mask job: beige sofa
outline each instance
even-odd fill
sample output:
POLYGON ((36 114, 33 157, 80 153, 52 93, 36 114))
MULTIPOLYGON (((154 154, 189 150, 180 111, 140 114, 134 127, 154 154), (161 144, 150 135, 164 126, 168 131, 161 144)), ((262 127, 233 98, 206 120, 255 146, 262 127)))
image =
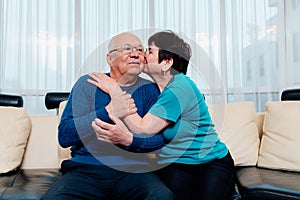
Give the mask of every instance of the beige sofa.
POLYGON ((276 101, 276 102, 266 102, 266 112, 262 113, 256 113, 252 102, 245 102, 231 103, 224 105, 211 106, 210 111, 212 115, 221 139, 225 142, 230 150, 234 160, 237 171, 237 185, 239 198, 244 199, 262 200, 269 199, 300 199, 300 105, 300 101, 276 101))
MULTIPOLYGON (((256 113, 253 102, 247 102, 231 103, 224 105, 218 105, 210 106, 210 111, 221 139, 226 143, 230 150, 234 159, 237 170, 237 184, 238 194, 233 198, 252 199, 300 199, 300 123, 300 102, 268 102, 266 113, 256 113), (294 185, 290 180, 297 181, 294 185), (293 123, 293 125, 288 125, 288 123, 293 123)), ((28 132, 28 137, 22 137, 23 142, 19 142, 15 148, 24 148, 15 154, 16 158, 12 158, 5 160, 0 158, 0 166, 5 162, 14 161, 14 165, 10 165, 10 169, 1 167, 0 184, 0 199, 39 199, 42 195, 60 175, 59 170, 60 162, 70 156, 69 149, 63 149, 58 145, 57 138, 57 129, 59 121, 59 115, 28 116, 24 108, 6 108, 0 107, 0 119, 8 126, 18 127, 22 120, 18 119, 21 112, 25 122, 31 126, 19 131, 28 132), (12 125, 6 121, 13 121, 12 125), (18 165, 21 170, 17 169, 18 165), (9 119, 11 115, 15 115, 9 119), (17 112, 10 112, 13 110, 17 112)), ((61 102, 59 110, 60 115, 66 102, 61 102)), ((4 130, 0 128, 1 134, 4 130)), ((4 136, 0 135, 2 141, 4 136)), ((15 130, 8 130, 15 132, 15 130)))
POLYGON ((0 116, 6 115, 4 119, 0 117, 0 129, 1 145, 0 149, 1 153, 0 158, 0 199, 40 199, 45 192, 53 183, 56 179, 60 177, 59 166, 58 149, 57 136, 58 116, 54 115, 28 116, 24 108, 0 107, 0 116), (3 130, 4 126, 3 125, 12 127, 3 130))
POLYGON ((56 115, 50 115, 30 116, 32 125, 31 133, 28 139, 28 142, 26 146, 26 150, 24 154, 24 158, 22 163, 21 168, 26 169, 37 169, 48 168, 46 169, 53 168, 59 168, 61 161, 70 157, 70 153, 69 149, 64 149, 59 146, 57 136, 57 131, 60 118, 60 114, 61 114, 66 102, 62 102, 60 108, 60 112, 56 115))

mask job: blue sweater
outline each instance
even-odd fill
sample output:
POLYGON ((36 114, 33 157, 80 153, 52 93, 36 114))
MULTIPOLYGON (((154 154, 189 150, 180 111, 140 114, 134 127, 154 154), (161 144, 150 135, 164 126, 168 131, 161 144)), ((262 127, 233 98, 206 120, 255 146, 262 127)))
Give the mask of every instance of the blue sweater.
MULTIPOLYGON (((58 129, 58 138, 59 142, 62 147, 71 147, 71 160, 78 162, 87 164, 116 166, 125 165, 123 166, 134 165, 147 165, 149 164, 144 154, 139 152, 150 152, 161 148, 164 144, 164 140, 162 134, 150 135, 134 135, 132 144, 128 147, 122 147, 97 140, 95 133, 91 126, 92 122, 96 117, 106 122, 112 123, 108 116, 105 106, 110 102, 110 97, 105 93, 96 87, 87 82, 88 76, 86 75, 80 77, 73 87, 63 113, 61 119, 58 129)), ((156 85, 149 81, 139 77, 137 81, 134 85, 126 87, 122 87, 123 90, 132 95, 140 116, 144 116, 156 101, 159 94, 159 91, 156 85)))

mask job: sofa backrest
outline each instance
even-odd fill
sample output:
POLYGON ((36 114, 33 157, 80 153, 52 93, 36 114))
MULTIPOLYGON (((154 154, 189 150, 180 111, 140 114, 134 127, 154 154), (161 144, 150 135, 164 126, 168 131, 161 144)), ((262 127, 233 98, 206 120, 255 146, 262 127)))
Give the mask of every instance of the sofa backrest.
POLYGON ((253 102, 236 102, 234 103, 230 103, 215 105, 211 105, 209 110, 218 133, 221 141, 225 143, 229 150, 233 158, 235 166, 255 166, 257 162, 258 157, 259 143, 260 145, 259 135, 256 123, 256 114, 255 107, 253 102))
MULTIPOLYGON (((70 148, 62 148, 59 144, 58 147, 58 162, 60 167, 61 162, 64 160, 71 158, 71 153, 70 148)), ((58 119, 60 122, 60 119, 64 109, 67 102, 68 101, 63 101, 59 104, 58 115, 58 119)))
MULTIPOLYGON (((50 115, 30 116, 32 124, 32 130, 30 135, 28 141, 23 161, 21 168, 27 169, 40 168, 58 168, 63 160, 70 158, 70 148, 62 148, 58 143, 57 134, 57 130, 61 115, 63 111, 67 101, 64 101, 60 103, 58 111, 58 115, 50 115)), ((255 122, 260 138, 261 138, 264 119, 264 113, 258 113, 254 112, 255 116, 255 122)), ((230 104, 231 113, 234 114, 237 108, 236 112, 244 106, 252 106, 251 103, 239 103, 235 105, 234 104, 230 104)), ((232 116, 227 115, 228 118, 232 118, 232 116)))
POLYGON ((259 135, 259 139, 261 140, 263 133, 263 127, 265 115, 265 112, 256 112, 255 117, 255 124, 256 124, 259 135))
MULTIPOLYGON (((234 121, 235 117, 241 120, 239 124, 235 124, 238 129, 230 128, 227 123, 227 127, 225 124, 219 124, 216 126, 222 126, 222 128, 217 127, 218 131, 223 128, 227 128, 224 132, 228 135, 221 135, 221 138, 225 140, 229 143, 230 148, 234 148, 232 150, 235 155, 235 164, 241 166, 252 165, 256 165, 257 160, 258 156, 259 145, 262 133, 262 129, 264 120, 264 113, 256 113, 253 102, 239 102, 237 103, 230 103, 223 106, 217 106, 218 108, 214 106, 210 106, 210 111, 214 118, 223 122, 228 123, 235 123, 238 121, 234 121), (242 140, 245 142, 240 142, 235 146, 233 138, 240 138, 247 137, 247 140, 242 140), (250 127, 247 125, 248 121, 246 120, 250 120, 253 119, 250 127), (245 120, 245 113, 243 116, 243 111, 248 112, 248 116, 245 120), (245 131, 245 124, 242 123, 246 123, 246 128, 248 129, 244 133, 239 131, 245 131), (232 135, 236 133, 242 135, 240 136, 232 135), (249 135, 252 139, 252 143, 249 139, 249 135), (226 116, 226 120, 221 118, 226 116), (235 114, 240 112, 240 115, 235 114), (242 149, 245 152, 241 152, 242 149), (238 132, 231 132, 236 131, 238 132)), ((59 163, 66 159, 70 159, 70 148, 61 148, 59 145, 58 150, 58 157, 59 163)), ((60 103, 58 115, 59 120, 63 111, 67 101, 64 101, 60 103)))
POLYGON ((64 101, 60 103, 58 115, 48 115, 30 116, 32 124, 32 129, 29 138, 21 168, 25 169, 46 168, 59 168, 62 160, 70 158, 70 148, 63 148, 59 146, 57 133, 58 131, 58 126, 60 119, 62 113, 64 108, 67 101, 64 101))
POLYGON ((300 117, 300 101, 276 101, 272 102, 266 102, 266 110, 264 122, 263 127, 263 133, 262 137, 261 142, 258 161, 257 165, 260 167, 275 169, 285 170, 296 171, 300 172, 300 157, 298 152, 300 151, 300 123, 299 125, 300 117))
POLYGON ((44 168, 58 168, 58 154, 57 156, 58 148, 57 135, 58 119, 57 115, 42 115, 38 116, 30 116, 32 125, 32 129, 28 141, 25 152, 24 158, 22 163, 21 168, 25 169, 44 168))

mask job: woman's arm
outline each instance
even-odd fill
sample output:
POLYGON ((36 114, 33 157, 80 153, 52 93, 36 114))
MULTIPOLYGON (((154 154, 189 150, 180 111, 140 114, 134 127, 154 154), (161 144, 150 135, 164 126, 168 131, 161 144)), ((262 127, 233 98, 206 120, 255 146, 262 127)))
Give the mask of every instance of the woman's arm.
POLYGON ((122 109, 119 105, 118 109, 114 109, 114 106, 110 106, 107 111, 113 114, 115 117, 122 118, 124 117, 124 121, 130 130, 135 133, 148 134, 156 134, 168 125, 170 124, 170 121, 153 115, 149 112, 142 118, 137 114, 136 109, 134 102, 130 97, 128 93, 127 96, 123 96, 127 94, 125 94, 115 80, 102 73, 92 73, 88 75, 94 80, 88 79, 88 82, 99 88, 103 91, 109 94, 112 100, 117 98, 118 104, 123 104, 122 109), (128 101, 127 105, 123 103, 128 101))
POLYGON ((124 117, 134 113, 138 110, 135 106, 134 100, 132 99, 130 94, 126 94, 126 92, 122 91, 122 90, 118 84, 117 81, 102 73, 91 73, 87 75, 93 79, 87 79, 88 82, 93 85, 97 87, 108 94, 111 98, 110 102, 106 107, 107 112, 110 113, 119 118, 124 118, 124 117))
POLYGON ((150 134, 156 134, 170 124, 170 121, 167 120, 156 116, 148 112, 142 119, 137 113, 135 113, 130 115, 124 118, 124 121, 130 130, 135 133, 150 134))

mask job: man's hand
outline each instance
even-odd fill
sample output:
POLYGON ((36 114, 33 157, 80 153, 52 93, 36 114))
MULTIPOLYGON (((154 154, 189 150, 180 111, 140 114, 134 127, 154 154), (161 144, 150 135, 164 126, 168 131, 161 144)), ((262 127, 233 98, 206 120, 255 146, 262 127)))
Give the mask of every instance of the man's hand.
POLYGON ((98 140, 111 143, 114 144, 120 144, 124 146, 130 146, 133 140, 133 136, 124 123, 119 119, 115 117, 110 115, 110 117, 115 124, 114 125, 104 122, 97 118, 92 122, 92 126, 96 134, 98 140))

